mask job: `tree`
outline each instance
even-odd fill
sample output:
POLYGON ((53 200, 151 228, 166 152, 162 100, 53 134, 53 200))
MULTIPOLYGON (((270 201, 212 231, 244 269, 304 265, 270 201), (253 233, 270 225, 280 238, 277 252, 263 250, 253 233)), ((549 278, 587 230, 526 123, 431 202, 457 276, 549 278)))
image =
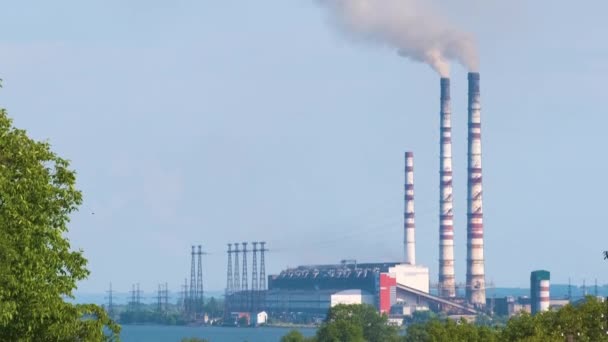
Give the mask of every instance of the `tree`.
POLYGON ((4 109, 0 109, 0 341, 84 341, 117 340, 120 329, 98 305, 76 305, 66 302, 63 298, 72 297, 77 282, 86 278, 89 273, 82 251, 71 251, 69 242, 64 236, 68 228, 69 216, 82 203, 82 193, 75 188, 75 172, 69 168, 69 162, 53 153, 48 143, 34 141, 27 136, 25 131, 14 128, 4 109), (111 335, 104 338, 104 331, 111 335))
POLYGON ((223 316, 223 306, 219 303, 218 302, 215 297, 211 297, 207 302, 205 305, 205 307, 204 311, 211 317, 219 317, 223 316))
POLYGON ((207 339, 203 339, 195 337, 191 337, 193 338, 184 338, 180 341, 183 342, 208 342, 208 340, 207 339))
POLYGON ((356 341, 383 342, 398 341, 399 339, 397 328, 388 325, 388 319, 386 315, 380 315, 373 306, 367 305, 336 305, 330 309, 326 319, 318 331, 317 336, 319 342, 332 341, 356 341))
POLYGON ((243 316, 238 319, 237 324, 239 326, 244 327, 249 325, 249 321, 247 317, 243 316))
POLYGON ((280 342, 305 342, 306 340, 303 334, 300 332, 296 330, 291 330, 289 333, 281 338, 280 342))
POLYGON ((439 342, 458 341, 497 341, 556 342, 560 341, 595 342, 608 341, 608 302, 599 302, 596 298, 588 296, 585 301, 576 305, 568 305, 557 311, 548 311, 539 313, 533 316, 527 313, 522 313, 509 319, 505 326, 476 325, 470 324, 464 321, 442 320, 435 319, 423 324, 413 324, 408 327, 405 341, 439 342))

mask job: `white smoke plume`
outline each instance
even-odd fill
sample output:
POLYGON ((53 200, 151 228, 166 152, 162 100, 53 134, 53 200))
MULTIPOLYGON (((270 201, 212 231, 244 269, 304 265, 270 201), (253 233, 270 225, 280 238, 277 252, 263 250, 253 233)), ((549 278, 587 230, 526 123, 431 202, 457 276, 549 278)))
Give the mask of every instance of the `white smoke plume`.
POLYGON ((413 60, 427 63, 442 76, 447 77, 450 72, 450 61, 457 61, 471 71, 478 71, 478 54, 474 37, 470 34, 454 27, 429 4, 430 0, 315 0, 320 4, 328 9, 332 18, 339 28, 350 34, 355 38, 388 46, 396 49, 399 55, 413 60))

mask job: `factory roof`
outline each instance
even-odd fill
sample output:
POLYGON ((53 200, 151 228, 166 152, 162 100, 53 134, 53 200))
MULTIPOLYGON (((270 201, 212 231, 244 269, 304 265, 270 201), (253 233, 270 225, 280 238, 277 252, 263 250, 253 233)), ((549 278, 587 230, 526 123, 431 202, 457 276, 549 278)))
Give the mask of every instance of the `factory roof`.
POLYGON ((355 263, 347 263, 324 265, 305 265, 291 268, 281 271, 279 275, 271 276, 276 279, 289 278, 344 278, 363 278, 381 272, 387 272, 390 267, 393 267, 400 263, 392 262, 386 262, 384 263, 363 263, 359 264, 355 263))

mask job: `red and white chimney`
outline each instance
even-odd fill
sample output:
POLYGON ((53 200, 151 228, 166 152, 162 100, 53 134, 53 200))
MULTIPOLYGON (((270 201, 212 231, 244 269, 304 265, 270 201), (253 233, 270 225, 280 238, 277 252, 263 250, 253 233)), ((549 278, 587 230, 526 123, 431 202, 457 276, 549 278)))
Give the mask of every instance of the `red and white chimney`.
POLYGON ((415 265, 416 262, 415 257, 415 225, 414 202, 414 177, 413 173, 414 169, 414 161, 413 152, 405 152, 405 192, 404 227, 404 237, 405 263, 408 264, 415 265))
POLYGON ((441 78, 440 83, 440 194, 440 222, 439 233, 440 237, 439 242, 439 296, 451 298, 456 296, 455 283, 454 258, 454 241, 453 218, 452 153, 452 145, 451 138, 452 134, 451 115, 450 78, 441 78))
POLYGON ((471 72, 468 76, 468 168, 467 215, 467 263, 466 286, 466 298, 469 303, 477 307, 483 307, 486 301, 485 288, 484 253, 484 231, 483 220, 482 191, 482 159, 481 136, 481 115, 480 92, 480 74, 471 72))

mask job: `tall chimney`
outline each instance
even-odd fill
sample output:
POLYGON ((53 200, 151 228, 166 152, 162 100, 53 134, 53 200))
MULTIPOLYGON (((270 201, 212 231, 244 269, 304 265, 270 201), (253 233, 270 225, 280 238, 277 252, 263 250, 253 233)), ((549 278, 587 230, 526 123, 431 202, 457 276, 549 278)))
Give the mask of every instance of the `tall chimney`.
POLYGON ((413 152, 405 152, 405 188, 404 231, 405 263, 413 265, 415 264, 415 225, 414 202, 414 177, 413 173, 414 167, 413 152))
POLYGON ((466 286, 466 298, 469 303, 477 307, 483 307, 486 301, 485 288, 483 222, 482 194, 481 121, 480 86, 480 74, 470 72, 468 76, 468 175, 467 204, 467 263, 466 286))
POLYGON ((440 138, 440 226, 439 232, 440 236, 439 251, 439 295, 442 297, 456 297, 455 284, 454 259, 453 209, 452 165, 451 118, 450 78, 441 78, 440 83, 440 125, 441 129, 440 138))

